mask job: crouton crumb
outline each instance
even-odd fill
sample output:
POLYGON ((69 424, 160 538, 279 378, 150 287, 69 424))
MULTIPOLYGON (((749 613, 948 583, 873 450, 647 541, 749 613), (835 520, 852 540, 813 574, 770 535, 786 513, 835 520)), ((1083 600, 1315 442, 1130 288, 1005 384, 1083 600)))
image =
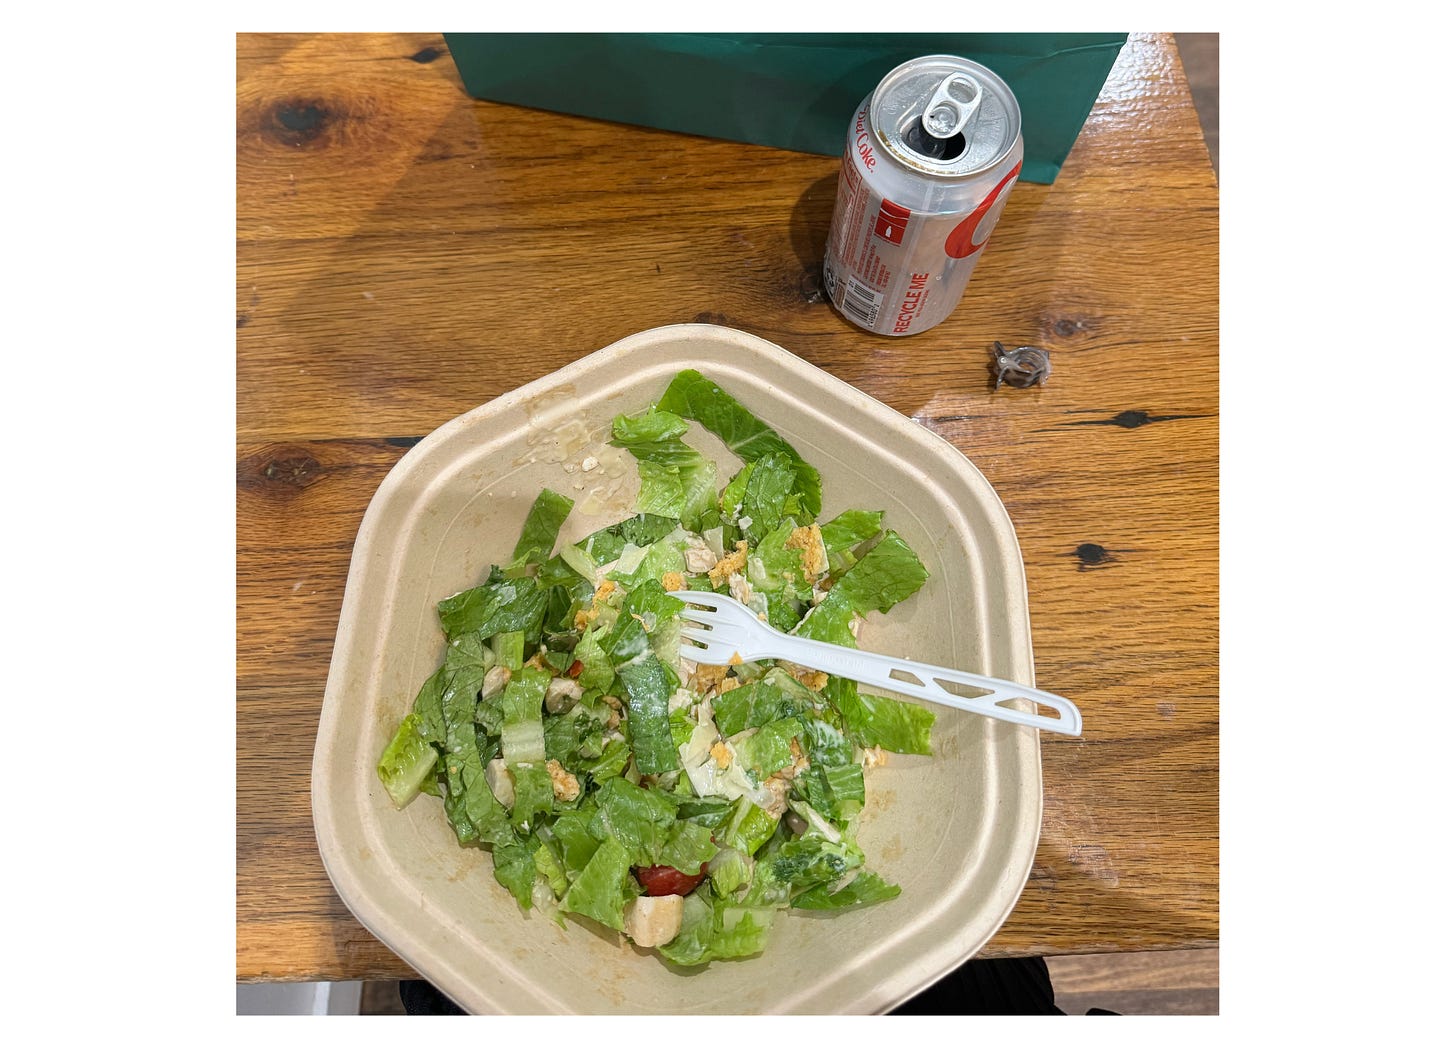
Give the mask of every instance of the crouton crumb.
POLYGON ((801 567, 806 580, 812 582, 819 576, 828 571, 829 565, 819 526, 815 524, 794 528, 784 543, 785 548, 801 550, 801 567))
POLYGON ((713 744, 709 752, 721 770, 728 768, 732 761, 732 755, 730 750, 721 740, 713 744))
POLYGON ((709 581, 715 588, 724 584, 731 574, 743 571, 747 564, 748 544, 746 540, 739 540, 736 544, 735 551, 719 560, 709 572, 709 581))
POLYGON ((811 691, 820 692, 827 684, 828 676, 825 672, 811 669, 790 663, 784 663, 785 667, 793 677, 811 691))
POLYGON ((703 695, 708 695, 720 686, 727 674, 728 670, 727 666, 715 666, 700 663, 691 677, 689 682, 690 686, 703 695))
POLYGON ((547 769, 551 777, 553 794, 556 799, 568 802, 575 800, 580 794, 580 785, 575 776, 569 772, 556 759, 551 759, 546 762, 547 769))
POLYGON ((684 576, 681 572, 673 571, 668 571, 663 574, 661 581, 663 588, 668 592, 685 590, 685 581, 684 576))

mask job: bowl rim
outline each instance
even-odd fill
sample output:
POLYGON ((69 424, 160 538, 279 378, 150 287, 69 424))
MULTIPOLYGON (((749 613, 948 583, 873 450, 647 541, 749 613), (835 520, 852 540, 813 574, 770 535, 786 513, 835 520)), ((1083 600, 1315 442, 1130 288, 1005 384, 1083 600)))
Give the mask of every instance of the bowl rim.
MULTIPOLYGON (((1003 639, 1010 665, 996 675, 1034 685, 1029 613, 1023 564, 1009 514, 983 474, 961 451, 943 438, 853 386, 774 343, 745 331, 714 324, 673 324, 631 334, 444 422, 402 455, 370 498, 353 550, 374 548, 385 509, 420 463, 463 431, 492 416, 524 405, 626 355, 679 342, 700 343, 684 355, 686 367, 702 359, 704 340, 762 357, 815 382, 901 434, 953 470, 976 489, 996 531, 1001 571, 1006 572, 1009 628, 1003 639)), ((331 845, 337 839, 341 812, 327 787, 326 766, 344 711, 339 694, 345 669, 358 642, 354 630, 364 596, 362 590, 368 564, 352 552, 313 756, 310 795, 316 841, 327 874, 341 900, 362 926, 468 1012, 506 1012, 534 997, 538 1007, 524 1012, 539 1015, 540 998, 521 982, 516 992, 498 985, 496 995, 484 992, 470 974, 453 970, 446 960, 423 947, 417 927, 399 920, 376 900, 353 860, 331 845)), ((1020 728, 1006 732, 1026 787, 1018 796, 1017 823, 1022 835, 1017 850, 1023 861, 1000 879, 1003 905, 973 942, 901 978, 890 991, 863 1001, 868 1012, 885 1012, 923 991, 980 951, 1011 914, 1029 878, 1039 843, 1043 810, 1040 740, 1034 729, 1020 728)))

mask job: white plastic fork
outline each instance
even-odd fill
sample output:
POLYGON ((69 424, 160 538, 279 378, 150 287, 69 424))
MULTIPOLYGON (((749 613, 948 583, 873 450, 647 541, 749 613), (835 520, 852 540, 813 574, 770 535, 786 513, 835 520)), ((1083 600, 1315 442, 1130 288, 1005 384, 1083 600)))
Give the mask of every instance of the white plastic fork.
POLYGON ((869 652, 783 633, 760 620, 754 612, 732 596, 703 591, 675 591, 670 594, 686 603, 680 617, 696 625, 683 626, 680 656, 703 664, 722 665, 764 659, 780 659, 860 683, 1005 721, 1072 736, 1081 735, 1081 715, 1075 704, 1065 698, 1011 681, 869 652), (1026 711, 1002 704, 1020 698, 1058 711, 1058 718, 1026 711), (940 682, 970 686, 987 694, 966 697, 947 691, 940 682))

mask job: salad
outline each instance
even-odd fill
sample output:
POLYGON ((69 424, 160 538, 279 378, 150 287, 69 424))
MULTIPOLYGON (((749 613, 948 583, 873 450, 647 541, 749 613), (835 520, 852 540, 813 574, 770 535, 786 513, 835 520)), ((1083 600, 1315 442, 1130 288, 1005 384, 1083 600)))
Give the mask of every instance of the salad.
POLYGON ((682 602, 671 591, 708 590, 733 594, 779 630, 853 647, 861 623, 915 594, 929 577, 918 557, 875 509, 849 510, 821 523, 821 476, 790 445, 714 382, 691 369, 677 374, 654 405, 613 420, 611 443, 634 456, 641 481, 633 516, 556 549, 574 500, 547 488, 534 500, 509 562, 492 565, 484 583, 441 600, 436 610, 447 643, 442 663, 424 683, 378 761, 378 775, 399 809, 426 793, 439 799, 461 845, 489 851, 498 883, 526 910, 538 909, 564 927, 566 913, 595 921, 684 968, 761 953, 774 923, 791 910, 841 910, 895 899, 900 889, 870 870, 855 837, 869 770, 885 761, 885 751, 929 755, 933 712, 895 698, 861 693, 854 682, 772 659, 712 667, 679 656, 682 602), (684 440, 693 421, 718 436, 743 464, 729 477, 684 440))

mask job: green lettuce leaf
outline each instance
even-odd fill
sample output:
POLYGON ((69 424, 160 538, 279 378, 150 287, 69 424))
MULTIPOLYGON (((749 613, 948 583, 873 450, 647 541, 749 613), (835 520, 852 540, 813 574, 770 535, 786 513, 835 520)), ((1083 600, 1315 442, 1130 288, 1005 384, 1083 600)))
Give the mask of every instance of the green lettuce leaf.
POLYGON ((679 636, 678 614, 684 605, 682 601, 667 594, 657 579, 646 579, 625 595, 615 613, 615 619, 600 642, 615 667, 634 660, 666 639, 672 643, 674 659, 679 636))
POLYGON ((754 730, 752 734, 734 743, 741 765, 751 769, 763 780, 794 761, 790 742, 802 729, 799 721, 793 717, 774 721, 754 730))
POLYGON ((646 456, 665 462, 675 462, 674 455, 687 459, 694 453, 689 449, 685 451, 676 443, 689 429, 688 422, 680 415, 673 412, 649 408, 638 413, 618 415, 613 421, 613 445, 631 450, 640 448, 646 456))
POLYGON ((684 370, 673 379, 656 405, 658 409, 698 422, 721 439, 736 456, 748 463, 755 463, 776 451, 787 455, 793 461, 797 480, 795 488, 801 498, 802 510, 811 518, 817 517, 822 507, 821 483, 818 471, 811 466, 780 436, 757 418, 732 396, 695 370, 684 370))
POLYGON ((565 866, 557 851, 559 847, 554 842, 538 834, 536 838, 539 842, 532 854, 534 866, 537 874, 551 887, 554 896, 559 899, 564 895, 570 885, 565 866))
POLYGON ((863 865, 864 855, 847 837, 835 842, 812 832, 802 836, 776 840, 768 853, 759 858, 745 900, 749 905, 777 905, 787 902, 800 891, 817 886, 836 884, 849 873, 863 865))
POLYGON ((507 844, 497 845, 492 850, 494 873, 496 880, 509 891, 523 909, 530 910, 532 905, 532 891, 537 875, 537 871, 532 850, 517 842, 513 841, 507 844))
POLYGON ((606 577, 621 584, 626 590, 633 591, 645 582, 659 582, 667 572, 685 572, 684 550, 692 538, 687 531, 678 528, 649 545, 634 569, 630 572, 612 571, 606 577))
POLYGON ((738 849, 723 849, 715 859, 709 874, 713 894, 725 898, 751 882, 752 870, 752 859, 738 849))
POLYGON ((634 785, 625 779, 617 778, 606 781, 596 795, 597 811, 589 826, 594 836, 601 840, 611 839, 620 843, 627 851, 635 865, 653 865, 676 820, 677 806, 670 797, 653 789, 634 785))
MULTIPOLYGON (((562 553, 558 553, 540 564, 535 576, 538 586, 549 590, 559 587, 564 590, 569 587, 586 584, 576 568, 566 560, 562 553)), ((569 549, 579 554, 582 552, 575 547, 567 546, 563 550, 569 549)), ((552 611, 548 609, 547 617, 549 622, 553 619, 552 611)), ((571 596, 567 591, 561 595, 567 600, 571 596)))
POLYGON ((826 721, 817 717, 804 718, 805 730, 801 737, 806 749, 806 754, 812 765, 832 767, 854 764, 853 745, 838 729, 826 721))
POLYGON ((780 687, 764 679, 723 692, 711 699, 715 722, 723 736, 733 736, 749 728, 761 727, 774 721, 803 715, 809 706, 804 699, 790 694, 780 687))
POLYGON ((779 818, 754 804, 746 796, 738 801, 738 810, 727 834, 726 845, 749 855, 755 855, 774 834, 779 825, 779 818))
POLYGON ((627 850, 616 839, 609 837, 600 843, 581 872, 572 883, 562 900, 561 909, 585 916, 617 931, 623 931, 623 909, 631 896, 627 883, 631 863, 627 850))
POLYGON ((595 807, 584 807, 580 809, 565 811, 559 814, 550 827, 551 835, 558 847, 562 863, 569 877, 574 879, 586 866, 601 843, 590 831, 589 827, 595 815, 595 807))
POLYGON ((697 726, 689 707, 684 706, 669 712, 669 730, 675 747, 681 747, 689 742, 697 726))
POLYGON ((681 440, 688 427, 686 421, 673 413, 649 409, 636 415, 614 418, 612 445, 627 449, 637 460, 641 484, 635 508, 639 514, 677 518, 692 530, 697 530, 704 515, 715 508, 717 492, 717 469, 713 462, 681 440))
POLYGON ((896 604, 908 598, 920 589, 928 578, 928 573, 915 553, 895 531, 886 531, 883 538, 836 582, 829 592, 838 594, 854 612, 864 615, 871 609, 886 613, 896 604))
POLYGON ((710 946, 714 931, 715 909, 705 886, 685 896, 681 928, 676 937, 668 943, 658 947, 659 954, 675 964, 685 967, 692 967, 711 961, 710 946))
POLYGON ((580 769, 591 777, 594 782, 600 784, 621 775, 632 755, 629 743, 623 739, 613 739, 605 748, 601 756, 583 764, 580 769))
POLYGON ((865 748, 877 746, 897 753, 931 755, 930 732, 936 716, 932 711, 896 698, 860 692, 855 682, 842 678, 832 678, 823 691, 839 712, 846 734, 865 748))
POLYGON ((618 560, 627 544, 642 547, 649 546, 680 526, 677 518, 640 513, 593 533, 579 543, 576 548, 587 555, 592 565, 601 566, 618 560))
POLYGON ((790 905, 794 908, 812 910, 833 910, 885 901, 898 897, 901 892, 899 887, 888 883, 871 871, 861 871, 846 887, 832 892, 827 884, 812 888, 796 896, 790 905))
POLYGON ((536 763, 511 765, 510 770, 514 788, 514 804, 511 814, 511 821, 517 832, 526 833, 531 830, 533 821, 537 816, 551 812, 554 796, 550 774, 543 762, 536 763))
POLYGON ((651 641, 641 622, 629 613, 619 613, 601 642, 613 667, 619 667, 635 660, 651 649, 651 641))
MULTIPOLYGON (((779 595, 791 601, 802 602, 809 600, 813 596, 814 581, 804 576, 802 552, 796 548, 789 548, 786 543, 795 527, 794 519, 787 519, 767 532, 749 556, 745 574, 754 591, 768 595, 779 595)), ((797 623, 799 615, 791 605, 792 625, 797 623)))
POLYGON ((810 690, 781 667, 773 666, 762 675, 760 682, 777 689, 784 694, 789 701, 798 704, 796 708, 817 707, 821 701, 816 693, 810 690))
POLYGON ((438 762, 439 752, 420 732, 421 717, 412 712, 405 715, 392 738, 385 748, 377 765, 377 774, 396 807, 402 809, 419 794, 422 783, 433 773, 438 762))
POLYGON ((728 959, 752 956, 764 951, 777 911, 771 907, 754 907, 734 904, 727 900, 718 900, 715 917, 716 928, 709 945, 709 951, 714 959, 728 959))
POLYGON ((745 489, 739 523, 751 546, 756 546, 762 542, 765 536, 802 511, 796 485, 798 479, 793 458, 784 452, 773 452, 755 462, 745 489))
POLYGON ((719 505, 723 518, 736 528, 736 521, 742 514, 742 506, 746 494, 747 486, 753 470, 753 463, 749 462, 731 478, 720 494, 719 505))
POLYGON ((851 818, 863 808, 865 793, 863 769, 858 763, 829 766, 815 763, 811 761, 809 768, 801 772, 795 781, 796 787, 802 791, 812 806, 821 813, 827 813, 842 823, 851 818))
POLYGON ((483 757, 478 745, 475 718, 476 698, 481 689, 485 670, 479 636, 466 634, 456 639, 454 664, 447 658, 448 675, 441 695, 446 736, 443 760, 447 793, 456 806, 456 818, 451 821, 464 844, 477 839, 495 843, 508 837, 509 829, 504 810, 491 792, 485 778, 483 757))
POLYGON ((417 718, 417 732, 427 741, 443 746, 446 738, 442 697, 449 670, 445 665, 441 665, 424 683, 417 694, 412 707, 412 712, 417 718))
POLYGON ((556 760, 568 770, 574 772, 583 770, 584 764, 601 756, 602 725, 586 706, 584 700, 564 715, 548 715, 543 718, 543 732, 546 758, 556 760), (584 748, 590 752, 590 758, 583 753, 584 748))
POLYGON ((500 664, 513 672, 521 670, 524 659, 525 635, 521 629, 495 633, 491 638, 491 648, 500 664))
POLYGON ((733 801, 719 797, 699 797, 692 795, 679 799, 677 817, 681 820, 693 822, 706 827, 714 834, 726 827, 733 813, 735 805, 733 801))
POLYGON ((498 568, 494 568, 487 582, 475 588, 458 593, 440 602, 437 607, 441 625, 449 638, 465 632, 475 632, 488 639, 497 633, 515 630, 523 631, 527 642, 534 644, 539 639, 549 597, 532 577, 505 577, 498 568))
POLYGON ((928 573, 916 555, 896 532, 890 531, 868 553, 845 572, 832 586, 821 603, 811 609, 794 631, 795 635, 848 647, 858 646, 849 625, 856 615, 864 617, 872 610, 887 611, 896 604, 917 592, 928 578, 928 573))
POLYGON ((712 839, 713 833, 709 828, 692 822, 677 821, 672 826, 657 856, 656 864, 670 866, 690 875, 698 875, 705 863, 709 862, 719 850, 712 839))
POLYGON ((574 660, 580 662, 582 667, 576 679, 585 690, 609 691, 615 678, 615 668, 599 639, 608 632, 606 626, 585 630, 572 653, 574 660))
POLYGON ((637 660, 620 666, 618 675, 626 695, 632 752, 639 770, 644 774, 659 774, 680 769, 679 755, 673 741, 669 722, 668 701, 677 684, 674 674, 653 654, 647 653, 637 660))
POLYGON ((509 766, 545 761, 545 747, 542 707, 550 675, 547 671, 526 667, 515 674, 507 685, 501 699, 503 719, 501 737, 502 755, 509 766))
POLYGON ((846 594, 836 592, 837 585, 831 588, 819 604, 811 608, 792 632, 797 636, 853 648, 858 646, 850 625, 856 613, 846 594))
POLYGON ((529 564, 539 564, 550 558, 560 531, 574 504, 573 499, 544 488, 537 497, 528 514, 512 556, 508 571, 520 572, 529 564))
POLYGON ((821 535, 827 552, 831 555, 846 552, 878 536, 882 528, 883 511, 847 510, 821 526, 821 535))
POLYGON ((715 899, 704 886, 684 899, 683 922, 678 934, 672 941, 658 948, 660 954, 672 963, 684 967, 694 967, 715 960, 752 956, 763 951, 776 914, 773 908, 744 906, 722 898, 715 899))

